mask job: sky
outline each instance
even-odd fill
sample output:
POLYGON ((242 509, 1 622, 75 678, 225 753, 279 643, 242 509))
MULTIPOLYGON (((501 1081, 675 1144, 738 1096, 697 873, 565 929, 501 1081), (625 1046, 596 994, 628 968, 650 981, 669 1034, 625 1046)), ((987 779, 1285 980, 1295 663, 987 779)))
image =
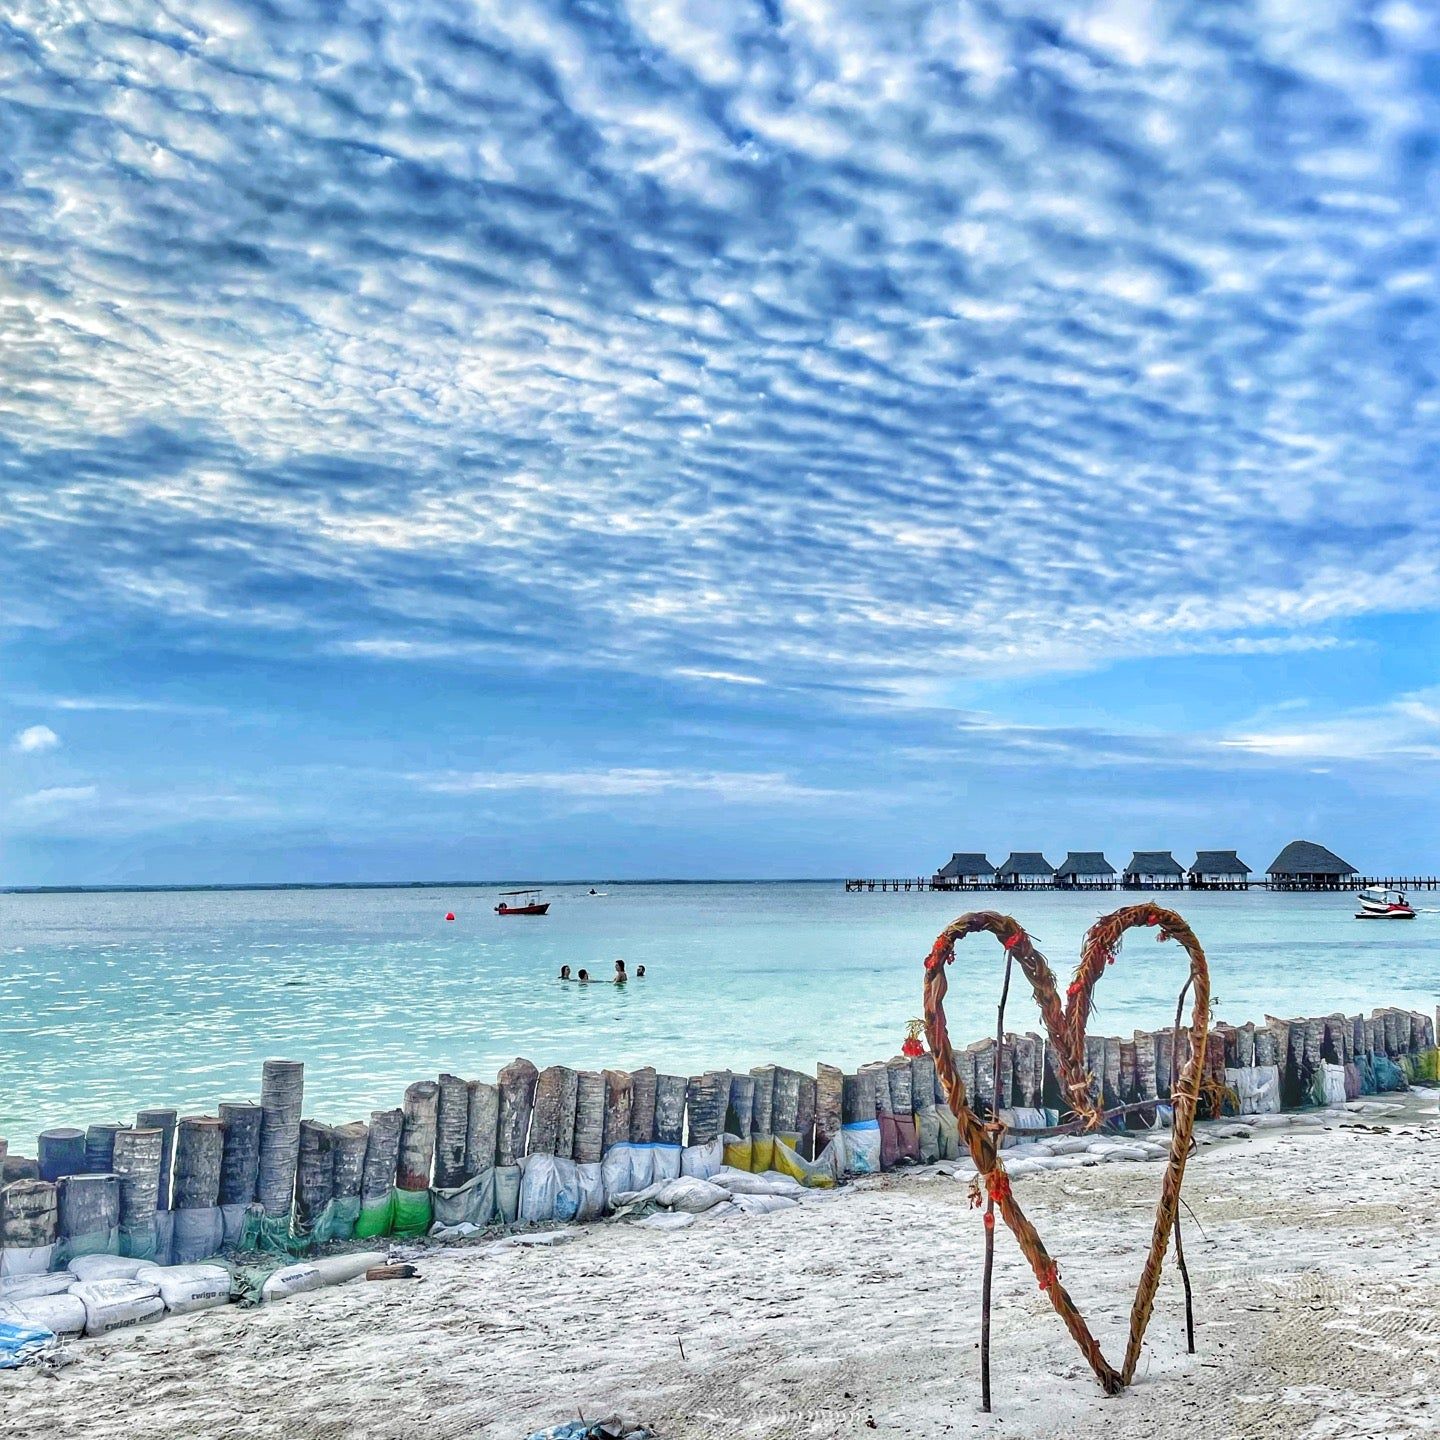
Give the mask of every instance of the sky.
POLYGON ((1440 231, 1440 12, 1425 3, 733 0, 349 4, 17 0, 0 31, 0 884, 928 874, 955 849, 1064 851, 1234 847, 1258 870, 1292 837, 1321 840, 1368 873, 1440 871, 1440 414, 1436 260, 1440 231))

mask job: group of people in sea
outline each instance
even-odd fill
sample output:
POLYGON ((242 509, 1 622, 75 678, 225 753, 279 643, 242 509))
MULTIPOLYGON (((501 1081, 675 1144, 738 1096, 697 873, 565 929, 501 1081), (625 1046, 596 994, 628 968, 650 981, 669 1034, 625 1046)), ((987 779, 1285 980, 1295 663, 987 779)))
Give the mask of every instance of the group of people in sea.
MULTIPOLYGON (((570 965, 561 965, 559 979, 563 982, 577 982, 583 984, 594 983, 587 969, 581 967, 576 974, 572 975, 570 965)), ((630 980, 624 959, 616 959, 615 964, 615 972, 610 983, 623 986, 630 980)), ((642 964, 637 967, 634 979, 645 979, 646 971, 645 966, 642 964)))

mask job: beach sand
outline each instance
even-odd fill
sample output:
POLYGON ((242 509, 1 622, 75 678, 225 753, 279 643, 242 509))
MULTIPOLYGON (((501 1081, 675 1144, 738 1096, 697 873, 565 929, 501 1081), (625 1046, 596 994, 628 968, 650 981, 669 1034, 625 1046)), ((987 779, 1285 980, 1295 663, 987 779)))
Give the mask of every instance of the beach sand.
MULTIPOLYGON (((1435 1434, 1440 1413, 1440 1127, 1433 1091, 1412 1093, 1394 1114, 1360 1113, 1203 1145, 1187 1169, 1184 1242, 1196 1293, 1197 1355, 1185 1354, 1182 1287, 1168 1264, 1136 1385, 1119 1399, 1105 1399, 1003 1226, 997 1230, 993 1416, 978 1410, 980 1223, 961 1182, 929 1171, 878 1177, 771 1216, 712 1219, 671 1234, 604 1223, 555 1248, 448 1247, 420 1250, 421 1282, 357 1283, 258 1310, 208 1312, 70 1347, 77 1361, 56 1372, 0 1376, 0 1407, 7 1433, 114 1440, 223 1436, 510 1440, 563 1419, 622 1413, 670 1440, 698 1437, 903 1436, 1110 1437, 1390 1437, 1435 1434)), ((1116 1364, 1161 1174, 1160 1164, 1110 1163, 1017 1180, 1017 1195, 1060 1261, 1062 1275, 1116 1364)))

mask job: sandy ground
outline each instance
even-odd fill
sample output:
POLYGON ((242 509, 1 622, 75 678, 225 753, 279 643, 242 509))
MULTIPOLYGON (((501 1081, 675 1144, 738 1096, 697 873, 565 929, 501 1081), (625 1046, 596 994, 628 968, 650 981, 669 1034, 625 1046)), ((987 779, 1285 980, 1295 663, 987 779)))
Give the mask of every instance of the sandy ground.
MULTIPOLYGON (((994 1416, 978 1412, 980 1223, 957 1180, 922 1171, 863 1183, 773 1216, 713 1219, 670 1234, 605 1223, 553 1249, 442 1248, 423 1253, 421 1282, 357 1283, 258 1310, 209 1312, 70 1347, 77 1360, 57 1372, 0 1376, 4 1433, 102 1440, 226 1436, 514 1439, 560 1419, 617 1412, 649 1422, 665 1438, 1003 1435, 1008 1437, 1205 1436, 1205 1440, 1435 1435, 1440 1419, 1440 1128, 1433 1091, 1383 1118, 1343 1113, 1326 1123, 1204 1144, 1187 1171, 1185 1242, 1196 1293, 1198 1354, 1185 1354, 1182 1288, 1168 1266, 1137 1384, 1120 1399, 1104 1398, 1003 1227, 997 1233, 994 1416)), ((1159 1164, 1110 1163, 1018 1180, 1016 1192, 1060 1259, 1062 1274, 1116 1363, 1120 1359, 1128 1310, 1160 1178, 1159 1164)))

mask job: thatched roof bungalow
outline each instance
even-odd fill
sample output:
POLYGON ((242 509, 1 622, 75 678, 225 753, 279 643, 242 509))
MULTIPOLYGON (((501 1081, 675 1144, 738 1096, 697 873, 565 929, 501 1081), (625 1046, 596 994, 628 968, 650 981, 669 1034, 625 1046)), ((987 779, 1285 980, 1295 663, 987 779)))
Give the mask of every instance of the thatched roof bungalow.
POLYGON ((1356 868, 1323 846, 1313 842, 1297 840, 1286 845, 1270 866, 1268 872, 1273 888, 1310 890, 1346 888, 1351 878, 1359 873, 1356 868))
POLYGON ((948 862, 937 871, 932 881, 932 888, 984 888, 994 886, 996 881, 995 868, 984 854, 976 852, 954 852, 948 862))
POLYGON ((1059 888, 1084 889, 1115 889, 1115 869, 1101 852, 1070 852, 1055 872, 1056 883, 1059 888))
POLYGON ((1185 882, 1185 872, 1169 851, 1136 851, 1123 873, 1122 884, 1126 889, 1182 889, 1185 882))
POLYGON ((996 871, 997 886, 1002 889, 1035 889, 1053 887, 1055 880, 1055 869, 1040 852, 1012 852, 996 871))
POLYGON ((1251 869, 1241 861, 1234 850, 1206 850, 1197 852, 1196 860, 1188 872, 1191 889, 1248 889, 1251 869))

